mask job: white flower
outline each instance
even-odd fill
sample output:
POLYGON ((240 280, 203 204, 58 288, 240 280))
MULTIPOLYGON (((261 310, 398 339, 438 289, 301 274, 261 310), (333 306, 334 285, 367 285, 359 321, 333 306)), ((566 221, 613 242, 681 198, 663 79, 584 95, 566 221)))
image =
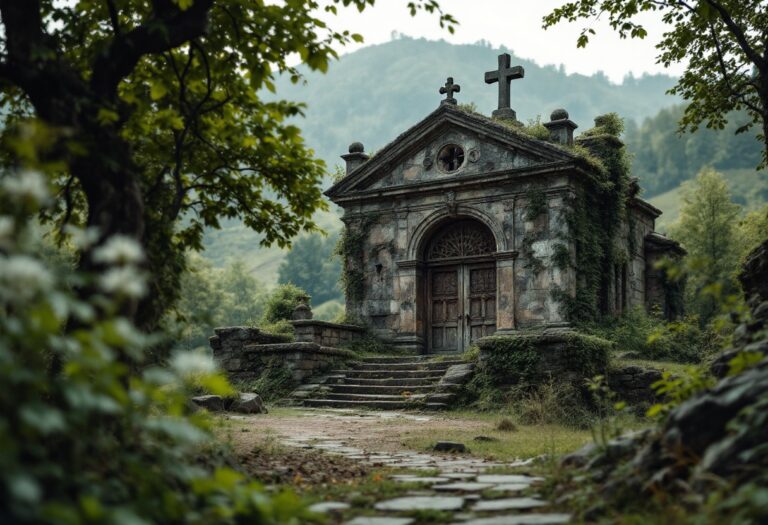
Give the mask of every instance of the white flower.
POLYGON ((146 294, 147 288, 145 280, 142 274, 134 267, 130 266, 113 268, 103 274, 99 278, 99 284, 102 290, 107 293, 132 298, 141 298, 146 294))
POLYGON ((44 176, 40 173, 36 171, 25 170, 13 175, 4 178, 2 182, 2 188, 12 197, 23 199, 28 198, 39 204, 43 204, 49 200, 50 194, 48 184, 44 176))
POLYGON ((97 241, 99 236, 98 228, 94 227, 82 228, 72 225, 66 225, 64 230, 70 237, 74 247, 83 250, 87 249, 97 241))
POLYGON ((7 257, 0 257, 0 295, 7 299, 18 299, 23 300, 33 297, 40 291, 48 290, 53 286, 54 280, 51 274, 40 261, 31 257, 22 255, 7 257))
POLYGON ((123 235, 114 235, 107 240, 103 245, 94 250, 93 259, 95 262, 105 264, 133 264, 140 263, 143 259, 144 255, 141 247, 134 239, 123 235))
POLYGON ((216 372, 216 366, 211 356, 199 351, 179 351, 173 355, 170 362, 171 366, 180 376, 185 377, 210 374, 216 372))

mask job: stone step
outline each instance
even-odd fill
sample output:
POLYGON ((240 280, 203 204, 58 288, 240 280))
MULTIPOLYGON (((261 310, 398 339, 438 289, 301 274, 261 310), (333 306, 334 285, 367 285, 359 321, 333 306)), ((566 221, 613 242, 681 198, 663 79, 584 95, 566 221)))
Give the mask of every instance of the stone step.
POLYGON ((459 360, 452 361, 426 361, 410 363, 362 363, 353 365, 355 370, 427 370, 444 371, 453 365, 463 364, 466 362, 459 360))
POLYGON ((407 396, 400 395, 374 394, 352 393, 339 393, 327 392, 322 396, 326 399, 331 400, 343 400, 366 401, 411 401, 415 402, 425 400, 429 393, 424 393, 407 396))
POLYGON ((352 378, 346 378, 340 383, 335 383, 338 384, 360 386, 435 386, 439 381, 442 376, 438 376, 433 378, 352 378))
POLYGON ((413 385, 409 384, 403 385, 372 385, 350 384, 342 384, 340 385, 332 385, 329 390, 334 393, 365 394, 371 394, 400 395, 404 392, 419 393, 426 393, 435 391, 435 385, 413 385))
POLYGON ((381 370, 358 370, 354 369, 345 371, 334 371, 333 374, 344 374, 347 379, 355 378, 366 379, 401 378, 426 378, 438 380, 444 375, 444 371, 426 370, 393 370, 389 369, 381 370))
POLYGON ((309 399, 304 401, 304 406, 311 407, 342 408, 350 408, 354 409, 369 408, 391 410, 415 409, 422 410, 440 410, 449 408, 447 403, 425 403, 401 401, 386 401, 376 400, 362 401, 346 400, 324 399, 309 399))
POLYGON ((366 357, 362 358, 361 362, 366 363, 418 363, 423 362, 428 358, 420 355, 410 356, 388 356, 370 357, 366 357))

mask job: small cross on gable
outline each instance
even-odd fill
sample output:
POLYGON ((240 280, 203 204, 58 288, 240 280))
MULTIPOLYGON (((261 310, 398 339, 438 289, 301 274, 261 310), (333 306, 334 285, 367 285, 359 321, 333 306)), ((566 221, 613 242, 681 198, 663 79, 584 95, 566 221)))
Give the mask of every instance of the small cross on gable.
POLYGON ((493 112, 493 116, 499 118, 512 119, 516 119, 516 115, 515 111, 511 109, 510 100, 510 85, 512 80, 519 79, 524 77, 524 69, 520 66, 511 67, 511 56, 505 53, 498 56, 498 70, 485 73, 485 83, 490 84, 498 82, 499 86, 498 109, 493 112))
POLYGON ((441 101, 441 104, 450 104, 457 105, 457 100, 453 96, 453 92, 460 92, 461 89, 459 84, 454 84, 453 77, 448 77, 444 87, 441 87, 439 91, 441 95, 442 94, 446 94, 447 98, 441 101))

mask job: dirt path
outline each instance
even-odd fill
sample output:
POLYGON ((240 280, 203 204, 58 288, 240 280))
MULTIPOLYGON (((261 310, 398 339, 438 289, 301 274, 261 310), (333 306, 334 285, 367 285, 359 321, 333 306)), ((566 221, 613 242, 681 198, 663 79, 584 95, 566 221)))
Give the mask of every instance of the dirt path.
POLYGON ((481 434, 493 428, 492 424, 435 414, 423 414, 400 412, 364 412, 348 410, 291 410, 287 411, 278 409, 275 413, 267 416, 232 416, 233 422, 258 427, 261 431, 238 436, 235 442, 238 451, 249 450, 261 440, 265 432, 281 439, 319 439, 340 441, 368 451, 396 452, 404 450, 402 438, 412 433, 428 431, 438 437, 444 432, 460 430, 472 431, 481 434))
POLYGON ((312 512, 325 515, 329 523, 349 525, 414 525, 448 523, 459 525, 558 525, 570 522, 570 514, 554 511, 549 503, 540 497, 537 490, 543 479, 521 469, 529 468, 533 460, 511 461, 495 461, 462 454, 440 454, 425 450, 421 451, 408 450, 401 441, 409 432, 430 433, 438 442, 442 433, 462 429, 480 433, 491 428, 493 423, 441 415, 386 412, 357 412, 338 410, 279 410, 268 416, 229 416, 229 434, 243 464, 256 479, 277 484, 290 483, 317 502, 309 508, 312 512))

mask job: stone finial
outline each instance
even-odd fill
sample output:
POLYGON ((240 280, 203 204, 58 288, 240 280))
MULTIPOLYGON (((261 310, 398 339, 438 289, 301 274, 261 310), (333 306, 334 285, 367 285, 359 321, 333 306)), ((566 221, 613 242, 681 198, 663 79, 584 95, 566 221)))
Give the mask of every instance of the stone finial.
POLYGON ((485 72, 485 82, 488 84, 499 83, 498 108, 491 113, 494 118, 516 120, 516 112, 511 107, 510 85, 512 80, 524 78, 524 68, 520 66, 511 67, 511 56, 505 53, 498 56, 498 69, 494 71, 485 72))
POLYGON ((349 174, 369 159, 369 156, 364 151, 364 145, 360 142, 353 142, 348 149, 349 153, 347 154, 341 155, 341 157, 346 163, 346 174, 349 174))
POLYGON ((440 87, 439 93, 447 95, 447 98, 441 101, 441 105, 444 104, 448 104, 457 105, 457 100, 452 96, 456 92, 460 92, 461 88, 459 84, 454 84, 454 80, 453 77, 448 77, 444 87, 440 87))
POLYGON ((551 121, 543 124, 549 131, 551 139, 555 142, 560 144, 569 146, 573 145, 573 140, 574 130, 579 126, 570 120, 568 112, 564 109, 555 109, 551 115, 551 121))
POLYGON ((310 298, 306 296, 299 297, 299 304, 295 308, 292 314, 292 320, 309 320, 313 318, 313 314, 309 303, 310 298))

